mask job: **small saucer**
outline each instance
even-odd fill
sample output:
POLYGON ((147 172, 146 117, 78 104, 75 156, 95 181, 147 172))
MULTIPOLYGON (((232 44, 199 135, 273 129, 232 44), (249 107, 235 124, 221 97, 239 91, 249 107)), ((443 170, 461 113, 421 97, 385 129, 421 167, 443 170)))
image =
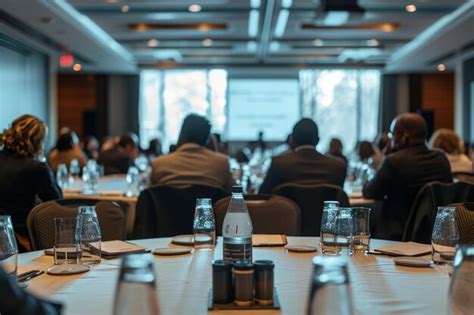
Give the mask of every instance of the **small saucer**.
POLYGON ((188 254, 192 252, 192 249, 190 248, 157 248, 152 251, 153 255, 166 256, 183 255, 188 254))
POLYGON ((47 269, 47 273, 51 275, 71 275, 83 273, 87 272, 90 270, 90 266, 77 264, 65 264, 61 265, 56 265, 51 267, 47 269))
POLYGON ((417 267, 431 267, 433 261, 429 260, 415 257, 396 257, 392 259, 396 265, 406 266, 417 267))
POLYGON ((317 251, 317 247, 316 246, 300 245, 286 245, 285 247, 288 251, 295 252, 303 252, 301 253, 315 252, 317 251))
POLYGON ((190 246, 194 246, 194 236, 193 234, 190 234, 186 235, 178 235, 173 237, 171 241, 174 244, 179 245, 190 246))

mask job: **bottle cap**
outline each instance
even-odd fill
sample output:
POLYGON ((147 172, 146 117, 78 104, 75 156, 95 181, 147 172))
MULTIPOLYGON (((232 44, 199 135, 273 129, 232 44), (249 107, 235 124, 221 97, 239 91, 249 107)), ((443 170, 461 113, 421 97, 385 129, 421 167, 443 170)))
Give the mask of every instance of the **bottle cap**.
POLYGON ((215 260, 212 262, 213 270, 222 271, 224 271, 231 270, 232 266, 232 264, 231 262, 227 262, 223 260, 215 260))
POLYGON ((232 193, 243 193, 243 189, 241 185, 234 185, 232 188, 232 193))
POLYGON ((254 262, 254 266, 255 270, 273 270, 274 268, 274 264, 272 260, 258 260, 254 262))
POLYGON ((233 266, 235 270, 252 270, 254 268, 254 264, 250 262, 244 261, 237 261, 233 263, 233 266))

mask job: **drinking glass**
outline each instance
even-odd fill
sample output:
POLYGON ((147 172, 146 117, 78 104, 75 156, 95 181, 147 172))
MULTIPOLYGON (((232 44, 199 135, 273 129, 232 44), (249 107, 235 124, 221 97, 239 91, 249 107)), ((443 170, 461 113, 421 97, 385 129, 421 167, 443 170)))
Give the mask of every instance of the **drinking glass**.
POLYGON ((194 233, 195 250, 213 250, 215 245, 215 225, 214 214, 211 199, 205 198, 201 199, 197 199, 196 204, 194 220, 193 229, 194 233))
POLYGON ((347 267, 347 260, 343 257, 330 257, 318 256, 313 258, 313 270, 312 279, 309 296, 307 304, 307 315, 311 315, 315 314, 322 315, 349 315, 354 314, 350 284, 347 267))
POLYGON ((84 183, 84 193, 87 194, 95 194, 97 191, 98 186, 98 182, 100 175, 99 169, 97 164, 94 160, 90 160, 87 164, 83 169, 83 175, 82 175, 84 183))
POLYGON ((320 235, 320 244, 321 252, 325 255, 338 255, 340 252, 336 244, 336 219, 339 209, 339 201, 325 201, 321 220, 320 235))
POLYGON ((80 225, 76 218, 67 217, 63 218, 54 218, 55 232, 54 257, 54 265, 71 264, 79 264, 80 254, 80 236, 75 232, 81 228, 76 229, 76 225, 79 224, 80 225))
POLYGON ((82 254, 81 257, 81 263, 86 264, 91 264, 100 263, 101 257, 101 232, 99 222, 97 217, 96 210, 95 206, 83 206, 78 208, 78 212, 77 219, 78 223, 76 227, 77 231, 76 234, 80 235, 80 249, 82 254))
POLYGON ((78 176, 79 178, 80 171, 80 167, 79 162, 77 159, 73 159, 70 163, 70 169, 69 167, 70 177, 70 182, 72 183, 78 176))
POLYGON ((146 315, 155 315, 159 314, 159 310, 153 266, 153 261, 148 255, 136 254, 134 255, 126 255, 122 260, 118 283, 115 298, 113 315, 120 315, 137 314, 146 315))
POLYGON ((129 196, 133 196, 138 195, 137 189, 138 191, 139 177, 139 171, 137 167, 132 166, 128 168, 128 172, 126 176, 126 181, 128 185, 128 187, 126 195, 129 196))
POLYGON ((7 274, 16 280, 17 269, 18 253, 17 243, 16 240, 11 219, 11 217, 7 215, 0 215, 0 267, 4 269, 7 274))
POLYGON ((349 245, 352 239, 353 220, 352 216, 352 212, 351 208, 340 208, 336 217, 336 246, 338 251, 343 253, 349 254, 349 245))
POLYGON ((473 297, 474 287, 474 247, 473 243, 468 245, 459 245, 457 248, 453 264, 454 268, 449 291, 449 296, 450 314, 457 315, 472 314, 474 307, 474 301, 473 297))
POLYGON ((63 189, 67 188, 69 183, 69 176, 67 166, 64 164, 59 164, 58 167, 56 175, 57 177, 58 185, 63 189))
POLYGON ((432 244, 432 259, 435 264, 452 264, 453 258, 454 260, 455 247, 459 240, 459 236, 456 219, 456 208, 452 207, 438 207, 438 210, 433 229, 431 242, 432 244))
POLYGON ((356 207, 351 209, 353 225, 352 230, 352 235, 349 247, 350 255, 358 254, 362 254, 367 255, 369 250, 370 240, 370 209, 362 207, 356 207))

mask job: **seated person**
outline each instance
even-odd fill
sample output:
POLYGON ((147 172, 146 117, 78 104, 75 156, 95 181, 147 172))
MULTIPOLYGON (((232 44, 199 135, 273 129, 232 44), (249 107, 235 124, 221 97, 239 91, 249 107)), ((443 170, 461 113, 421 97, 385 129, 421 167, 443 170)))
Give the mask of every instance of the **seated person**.
POLYGON ((18 241, 18 246, 21 251, 29 250, 28 234, 26 224, 26 220, 29 213, 35 205, 37 200, 46 201, 62 198, 62 193, 48 164, 43 161, 44 143, 47 132, 47 126, 36 117, 29 115, 23 115, 12 122, 11 127, 0 134, 0 148, 4 146, 0 153, 0 207, 6 214, 11 216, 18 241))
POLYGON ((364 198, 380 200, 384 200, 383 210, 376 225, 375 235, 380 238, 400 241, 413 203, 419 190, 426 184, 433 181, 452 182, 452 177, 449 163, 444 154, 438 151, 429 150, 425 144, 427 133, 427 125, 422 116, 414 113, 405 113, 394 119, 391 125, 391 139, 392 153, 386 156, 380 167, 377 171, 373 179, 366 183, 363 189, 364 198))
POLYGON ((69 168, 71 161, 75 159, 79 162, 80 169, 86 165, 87 161, 87 157, 81 149, 79 139, 76 133, 72 131, 70 131, 61 135, 60 135, 57 141, 56 146, 49 155, 48 160, 53 172, 56 172, 59 164, 65 164, 69 168))
POLYGON ((231 173, 227 156, 211 151, 205 147, 209 137, 211 126, 208 120, 204 117, 194 114, 190 114, 184 119, 178 141, 177 149, 173 152, 167 155, 160 156, 152 161, 152 172, 150 176, 150 185, 161 185, 184 186, 192 184, 210 186, 230 192, 234 181, 231 173))
POLYGON ((346 171, 346 166, 343 161, 325 156, 316 150, 316 146, 319 141, 318 130, 316 123, 312 119, 304 118, 295 124, 292 134, 292 142, 293 152, 284 155, 273 157, 271 164, 266 177, 260 189, 260 193, 264 194, 271 193, 274 188, 282 184, 291 183, 326 184, 336 185, 342 187, 344 183, 346 171))
POLYGON ((346 164, 348 163, 347 158, 344 156, 343 151, 343 145, 341 140, 337 138, 332 138, 329 144, 329 148, 326 154, 327 156, 340 159, 346 164))
POLYGON ((471 160, 464 153, 464 146, 463 142, 453 130, 447 129, 438 129, 432 136, 430 140, 429 144, 432 149, 439 149, 443 151, 446 155, 450 164, 451 170, 453 173, 460 172, 466 172, 470 173, 473 172, 473 165, 471 160))
POLYGON ((122 135, 119 139, 118 143, 112 147, 106 150, 101 151, 99 157, 98 163, 104 166, 104 175, 117 174, 126 174, 130 166, 133 165, 135 159, 139 156, 138 138, 135 134, 131 133, 126 135, 122 135))
POLYGON ((99 156, 99 143, 96 137, 92 136, 88 136, 84 138, 83 145, 83 150, 87 158, 90 159, 97 160, 99 156))

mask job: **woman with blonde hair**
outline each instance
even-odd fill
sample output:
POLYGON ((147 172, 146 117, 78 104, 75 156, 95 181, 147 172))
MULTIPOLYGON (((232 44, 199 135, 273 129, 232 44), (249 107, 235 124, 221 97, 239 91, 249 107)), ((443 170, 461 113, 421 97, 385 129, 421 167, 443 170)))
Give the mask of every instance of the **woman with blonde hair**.
POLYGON ((429 144, 432 149, 439 149, 445 152, 450 164, 452 173, 461 172, 473 172, 473 167, 472 162, 464 153, 464 143, 454 131, 449 129, 439 129, 434 132, 430 140, 429 144))
POLYGON ((44 162, 44 144, 47 133, 47 127, 44 122, 31 115, 23 115, 13 121, 10 128, 6 129, 0 136, 0 209, 8 215, 11 215, 20 250, 24 251, 30 249, 26 224, 27 216, 38 200, 45 201, 62 198, 62 193, 48 164, 44 162))

